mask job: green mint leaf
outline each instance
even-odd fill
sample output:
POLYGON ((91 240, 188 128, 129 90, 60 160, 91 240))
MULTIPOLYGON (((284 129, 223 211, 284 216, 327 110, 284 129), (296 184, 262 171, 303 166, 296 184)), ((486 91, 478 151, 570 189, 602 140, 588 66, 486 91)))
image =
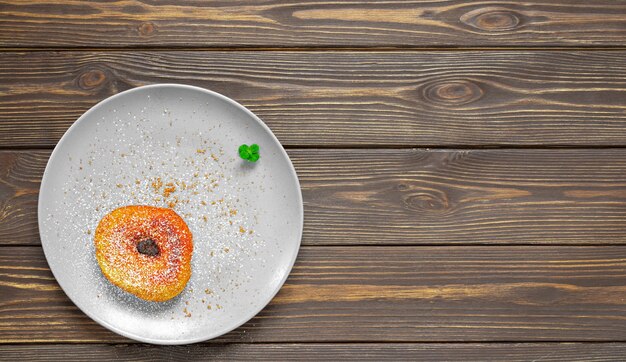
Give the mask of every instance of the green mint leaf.
POLYGON ((249 146, 245 144, 243 144, 239 147, 238 152, 241 158, 246 159, 248 159, 249 158, 251 153, 250 152, 249 146))
POLYGON ((259 152, 260 148, 257 144, 253 144, 249 146, 245 144, 243 144, 239 147, 238 152, 240 157, 245 160, 252 162, 256 162, 260 157, 259 152))

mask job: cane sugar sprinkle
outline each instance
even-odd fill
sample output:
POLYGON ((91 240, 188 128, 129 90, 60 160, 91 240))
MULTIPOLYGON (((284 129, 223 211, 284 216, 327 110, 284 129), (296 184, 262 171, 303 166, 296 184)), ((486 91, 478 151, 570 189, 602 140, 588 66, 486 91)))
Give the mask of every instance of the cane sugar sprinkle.
MULTIPOLYGON (((260 192, 269 183, 274 182, 269 175, 263 175, 253 169, 242 169, 235 149, 225 148, 225 139, 212 137, 212 133, 222 126, 217 122, 206 122, 215 125, 202 130, 184 128, 187 120, 179 119, 171 106, 167 111, 155 112, 146 107, 139 112, 118 111, 101 118, 94 130, 93 138, 81 152, 80 158, 67 155, 69 163, 68 178, 60 191, 66 195, 56 212, 64 212, 63 219, 73 223, 61 223, 53 211, 47 217, 57 228, 59 235, 76 235, 77 242, 68 246, 68 253, 79 255, 73 267, 90 271, 76 278, 78 284, 95 290, 94 298, 104 305, 116 305, 120 308, 130 308, 141 315, 150 312, 150 318, 179 321, 199 318, 213 308, 212 313, 230 313, 228 306, 241 301, 234 297, 240 291, 252 296, 260 295, 263 271, 272 266, 268 262, 279 250, 277 242, 268 245, 258 230, 262 217, 249 196, 250 180, 254 180, 254 188, 260 192), (120 290, 103 277, 94 259, 93 232, 102 217, 116 208, 129 205, 146 205, 171 208, 185 220, 193 235, 192 277, 179 297, 163 303, 146 302, 120 290)), ((227 141, 229 145, 238 142, 234 133, 227 141)), ((151 105, 156 106, 158 101, 151 99, 151 105)))

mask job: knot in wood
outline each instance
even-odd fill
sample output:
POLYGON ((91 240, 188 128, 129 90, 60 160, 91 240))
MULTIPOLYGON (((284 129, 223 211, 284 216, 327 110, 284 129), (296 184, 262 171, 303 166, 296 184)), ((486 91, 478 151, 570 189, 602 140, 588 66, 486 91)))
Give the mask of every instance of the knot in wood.
POLYGON ((432 193, 421 192, 419 193, 415 193, 408 195, 404 198, 404 202, 407 208, 415 211, 419 211, 433 213, 443 213, 447 212, 449 208, 449 204, 447 198, 442 194, 437 195, 432 193))
POLYGON ((450 81, 442 81, 427 85, 424 89, 423 94, 426 99, 432 102, 448 105, 458 105, 470 103, 480 99, 483 95, 483 91, 478 85, 473 82, 465 80, 454 80, 450 81))
POLYGON ((519 27, 521 23, 520 19, 520 15, 512 11, 501 9, 486 8, 484 9, 478 9, 467 13, 461 16, 460 21, 467 25, 480 30, 488 32, 501 32, 514 30, 519 27))
POLYGON ((140 35, 144 36, 148 36, 152 35, 155 31, 156 29, 155 25, 151 22, 142 22, 138 27, 138 31, 140 35))
POLYGON ((93 69, 87 71, 80 76, 78 82, 80 88, 86 90, 95 88, 101 85, 105 82, 106 78, 106 74, 101 70, 97 69, 93 69))

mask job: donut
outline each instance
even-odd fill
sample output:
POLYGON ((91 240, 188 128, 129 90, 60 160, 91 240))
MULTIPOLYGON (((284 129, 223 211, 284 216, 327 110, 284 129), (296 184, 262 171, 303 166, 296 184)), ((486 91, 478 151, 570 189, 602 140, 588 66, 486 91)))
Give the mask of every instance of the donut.
POLYGON ((144 300, 158 302, 166 301, 180 294, 184 289, 191 275, 191 260, 193 249, 192 234, 183 219, 171 209, 148 206, 134 205, 117 208, 103 217, 96 228, 94 236, 96 259, 105 277, 114 285, 144 300))

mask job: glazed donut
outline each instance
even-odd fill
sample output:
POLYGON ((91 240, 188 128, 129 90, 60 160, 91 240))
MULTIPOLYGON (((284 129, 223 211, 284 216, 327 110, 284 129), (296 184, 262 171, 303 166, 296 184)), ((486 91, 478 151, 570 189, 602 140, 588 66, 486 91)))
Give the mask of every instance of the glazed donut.
POLYGON ((97 261, 105 277, 116 286, 145 300, 159 302, 169 300, 183 291, 191 275, 191 260, 193 249, 192 234, 183 219, 171 209, 146 206, 126 206, 114 210, 102 218, 96 229, 94 238, 97 261))

